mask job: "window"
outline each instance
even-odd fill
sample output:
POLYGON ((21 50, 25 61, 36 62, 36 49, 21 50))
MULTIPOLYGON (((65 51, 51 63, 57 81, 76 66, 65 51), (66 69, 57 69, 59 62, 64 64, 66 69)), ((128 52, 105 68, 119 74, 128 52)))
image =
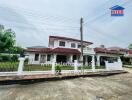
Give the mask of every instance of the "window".
POLYGON ((51 55, 47 55, 47 61, 50 61, 51 55))
MULTIPOLYGON (((81 45, 78 45, 78 48, 81 48, 81 45)), ((83 45, 83 48, 87 47, 83 45)))
POLYGON ((65 47, 65 42, 64 41, 60 41, 59 44, 59 46, 61 46, 65 47))
POLYGON ((77 61, 77 56, 75 55, 73 55, 73 63, 76 59, 77 61))
POLYGON ((78 48, 81 48, 81 45, 78 45, 78 48))
POLYGON ((75 43, 71 43, 71 47, 74 48, 76 47, 75 43))
POLYGON ((35 54, 35 61, 38 61, 39 59, 39 54, 35 54))

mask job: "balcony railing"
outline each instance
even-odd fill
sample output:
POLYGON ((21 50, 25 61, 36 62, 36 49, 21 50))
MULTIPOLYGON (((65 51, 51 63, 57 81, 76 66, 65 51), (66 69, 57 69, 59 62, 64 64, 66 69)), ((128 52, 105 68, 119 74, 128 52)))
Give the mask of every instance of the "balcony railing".
MULTIPOLYGON (((83 48, 83 53, 86 54, 95 54, 94 49, 92 48, 83 48)), ((80 51, 81 51, 80 47, 79 50, 80 51)))

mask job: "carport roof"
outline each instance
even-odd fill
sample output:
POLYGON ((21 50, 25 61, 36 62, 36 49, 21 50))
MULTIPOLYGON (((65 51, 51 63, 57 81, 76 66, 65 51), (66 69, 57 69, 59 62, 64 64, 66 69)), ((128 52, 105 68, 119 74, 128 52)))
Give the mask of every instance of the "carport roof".
POLYGON ((110 50, 106 48, 94 48, 94 51, 97 53, 101 53, 110 54, 114 54, 121 55, 123 54, 116 50, 110 50))

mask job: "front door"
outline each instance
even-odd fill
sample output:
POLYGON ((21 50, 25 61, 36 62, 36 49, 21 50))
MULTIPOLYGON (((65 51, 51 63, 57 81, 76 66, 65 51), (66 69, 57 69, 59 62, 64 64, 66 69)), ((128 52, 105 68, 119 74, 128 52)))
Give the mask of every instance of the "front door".
POLYGON ((63 55, 57 55, 57 62, 60 63, 61 62, 66 63, 67 61, 67 56, 63 55))
POLYGON ((41 55, 40 62, 41 63, 45 63, 46 61, 46 55, 41 55))

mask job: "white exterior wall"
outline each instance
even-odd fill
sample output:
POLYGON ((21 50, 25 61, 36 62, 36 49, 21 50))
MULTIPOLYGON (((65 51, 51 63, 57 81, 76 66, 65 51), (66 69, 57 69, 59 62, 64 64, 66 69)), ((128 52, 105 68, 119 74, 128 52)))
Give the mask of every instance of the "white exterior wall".
POLYGON ((39 56, 39 60, 37 61, 35 61, 35 53, 28 53, 29 57, 29 61, 28 64, 40 64, 40 53, 39 56))
POLYGON ((35 64, 48 63, 52 62, 53 58, 53 55, 51 55, 50 61, 47 61, 47 56, 48 54, 43 53, 39 53, 39 57, 38 61, 35 61, 35 54, 38 54, 36 53, 29 53, 27 54, 28 56, 29 61, 28 64, 35 64), (41 62, 41 55, 45 55, 45 59, 44 62, 41 62))
MULTIPOLYGON (((54 42, 54 47, 52 48, 55 48, 59 46, 59 42, 60 41, 56 40, 54 42)), ((50 44, 49 43, 49 45, 50 45, 50 44)))
MULTIPOLYGON (((58 47, 65 48, 72 48, 71 45, 71 43, 75 43, 76 47, 75 45, 75 48, 72 49, 78 49, 78 44, 80 44, 80 42, 70 41, 66 40, 68 41, 64 40, 54 40, 54 45, 54 47, 53 46, 53 45, 50 45, 49 43, 49 47, 51 47, 56 48, 58 47), (59 46, 59 42, 62 41, 66 42, 65 43, 65 47, 61 46, 59 46)), ((86 46, 87 46, 87 45, 86 44, 86 46)))
POLYGON ((121 57, 118 57, 118 61, 117 62, 109 63, 107 62, 109 61, 105 61, 105 65, 107 70, 123 70, 122 66, 123 66, 122 62, 120 58, 121 57))

